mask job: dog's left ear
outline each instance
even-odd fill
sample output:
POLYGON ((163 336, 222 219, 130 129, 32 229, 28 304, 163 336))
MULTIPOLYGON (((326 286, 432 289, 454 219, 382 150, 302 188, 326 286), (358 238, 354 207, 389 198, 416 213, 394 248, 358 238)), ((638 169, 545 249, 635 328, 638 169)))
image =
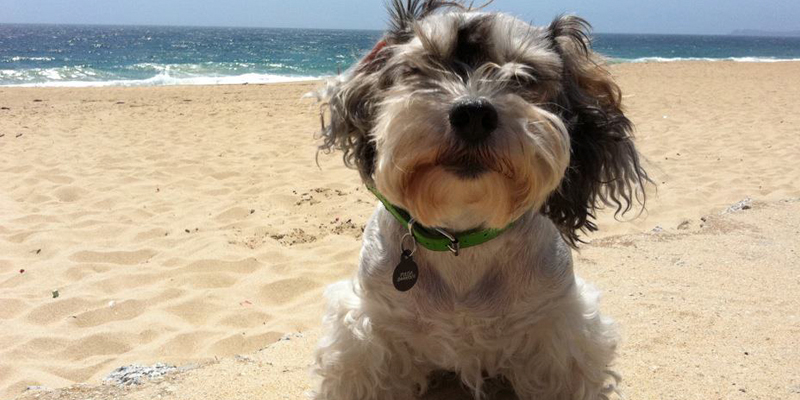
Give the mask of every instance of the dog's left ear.
POLYGON ((605 205, 616 207, 616 215, 624 214, 632 208, 635 201, 644 205, 644 183, 650 181, 640 163, 639 156, 633 144, 631 121, 624 115, 621 105, 621 93, 608 72, 598 64, 591 49, 589 37, 590 25, 583 19, 573 16, 560 16, 548 28, 548 34, 554 48, 563 60, 562 91, 558 101, 562 116, 568 128, 571 142, 571 161, 560 186, 546 202, 542 210, 559 228, 566 241, 574 247, 580 241, 578 233, 596 231, 595 211, 605 205))

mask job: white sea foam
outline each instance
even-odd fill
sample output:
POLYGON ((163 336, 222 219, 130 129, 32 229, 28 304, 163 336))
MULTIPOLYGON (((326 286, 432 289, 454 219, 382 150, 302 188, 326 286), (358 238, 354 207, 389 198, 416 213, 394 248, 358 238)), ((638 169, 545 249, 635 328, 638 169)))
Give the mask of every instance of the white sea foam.
POLYGON ((31 57, 19 56, 15 56, 10 59, 12 62, 27 61, 53 61, 54 59, 55 58, 49 57, 31 57))
POLYGON ((287 69, 295 71, 299 70, 300 68, 293 66, 281 63, 270 63, 266 64, 268 67, 277 68, 287 69))
POLYGON ((313 80, 321 78, 314 76, 293 76, 247 71, 228 70, 211 65, 207 66, 193 65, 177 65, 147 64, 143 63, 131 66, 128 70, 139 71, 151 71, 153 76, 136 79, 123 77, 117 74, 80 66, 51 68, 39 68, 20 70, 0 69, 0 86, 15 87, 99 87, 122 86, 163 86, 186 85, 222 85, 275 83, 313 80))
POLYGON ((165 73, 153 77, 139 80, 117 80, 95 81, 67 80, 56 80, 44 82, 4 85, 0 86, 17 87, 125 87, 158 86, 199 85, 226 85, 249 84, 264 84, 315 80, 319 77, 292 77, 269 74, 259 74, 255 73, 231 76, 215 76, 173 77, 165 73))

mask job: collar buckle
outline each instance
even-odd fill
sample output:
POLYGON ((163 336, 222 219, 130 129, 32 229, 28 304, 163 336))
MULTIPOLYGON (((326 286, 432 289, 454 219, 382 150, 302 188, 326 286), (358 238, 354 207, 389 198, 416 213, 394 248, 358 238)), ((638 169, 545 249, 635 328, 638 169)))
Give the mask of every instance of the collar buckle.
POLYGON ((445 230, 440 228, 434 228, 437 232, 449 240, 451 242, 447 246, 448 250, 452 252, 454 256, 458 256, 460 251, 460 243, 457 237, 456 237, 445 230))

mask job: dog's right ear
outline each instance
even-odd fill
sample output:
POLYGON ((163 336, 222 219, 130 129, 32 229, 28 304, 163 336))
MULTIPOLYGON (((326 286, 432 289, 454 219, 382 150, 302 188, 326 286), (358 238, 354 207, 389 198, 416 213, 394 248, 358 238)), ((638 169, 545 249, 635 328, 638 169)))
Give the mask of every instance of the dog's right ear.
POLYGON ((383 39, 356 65, 342 75, 328 81, 322 89, 313 94, 322 102, 321 110, 322 136, 324 141, 319 150, 326 153, 340 149, 344 154, 345 166, 358 168, 364 183, 372 184, 376 151, 371 135, 382 93, 389 84, 387 78, 381 76, 381 71, 391 56, 393 46, 406 43, 413 38, 415 22, 445 7, 461 7, 459 1, 435 0, 391 0, 388 5, 390 17, 390 27, 383 39), (326 124, 326 113, 328 120, 326 124))
POLYGON ((390 51, 385 40, 381 40, 359 63, 343 74, 328 81, 323 88, 314 94, 321 102, 321 134, 323 142, 319 147, 320 152, 329 153, 337 149, 342 151, 345 165, 352 168, 357 168, 363 181, 368 184, 372 184, 376 151, 371 135, 380 98, 380 84, 379 73, 389 57, 390 51))

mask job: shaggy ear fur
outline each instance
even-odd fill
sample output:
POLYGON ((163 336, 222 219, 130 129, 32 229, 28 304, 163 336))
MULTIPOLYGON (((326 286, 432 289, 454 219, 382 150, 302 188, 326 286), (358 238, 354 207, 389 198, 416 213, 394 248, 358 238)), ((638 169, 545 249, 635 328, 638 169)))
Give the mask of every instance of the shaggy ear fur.
POLYGON ((572 16, 560 16, 549 27, 549 34, 555 49, 561 56, 564 64, 563 79, 563 90, 559 100, 562 110, 562 117, 567 124, 571 140, 571 161, 561 185, 546 202, 543 211, 559 228, 564 238, 574 247, 579 241, 579 232, 596 231, 595 211, 605 205, 616 207, 616 216, 628 212, 636 201, 644 205, 644 183, 650 181, 640 163, 638 154, 633 143, 631 122, 623 113, 621 106, 621 92, 606 70, 595 62, 588 35, 591 26, 583 19, 572 16))
POLYGON ((461 5, 456 1, 431 0, 392 0, 389 5, 390 21, 390 28, 385 37, 355 66, 343 75, 330 81, 316 95, 322 101, 321 114, 323 144, 319 147, 320 151, 328 153, 334 150, 341 150, 344 154, 345 165, 357 168, 364 182, 371 185, 376 152, 371 136, 381 90, 387 83, 380 80, 379 73, 392 53, 391 45, 408 42, 413 36, 413 26, 416 21, 427 16, 444 7, 461 5), (326 125, 325 116, 327 110, 330 119, 326 125))
POLYGON ((389 50, 384 41, 380 41, 371 52, 352 69, 343 75, 329 81, 323 89, 317 93, 317 97, 323 102, 321 106, 321 118, 323 143, 318 149, 326 154, 334 150, 342 150, 345 165, 351 168, 357 168, 363 181, 371 185, 376 152, 371 136, 378 102, 378 85, 380 84, 377 72, 385 64, 389 50), (325 116, 327 110, 330 119, 326 125, 325 116))

